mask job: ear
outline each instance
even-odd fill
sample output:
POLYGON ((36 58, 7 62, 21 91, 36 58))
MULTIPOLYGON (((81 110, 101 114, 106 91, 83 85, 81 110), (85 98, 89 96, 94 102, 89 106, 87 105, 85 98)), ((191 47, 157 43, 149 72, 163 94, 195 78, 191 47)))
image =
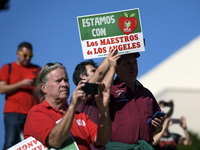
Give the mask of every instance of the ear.
POLYGON ((80 75, 81 80, 86 80, 87 79, 85 75, 81 74, 80 75))
POLYGON ((19 57, 18 50, 16 54, 17 55, 18 59, 19 57))
POLYGON ((40 90, 41 88, 42 92, 46 94, 47 92, 47 88, 45 84, 43 83, 40 84, 40 90))

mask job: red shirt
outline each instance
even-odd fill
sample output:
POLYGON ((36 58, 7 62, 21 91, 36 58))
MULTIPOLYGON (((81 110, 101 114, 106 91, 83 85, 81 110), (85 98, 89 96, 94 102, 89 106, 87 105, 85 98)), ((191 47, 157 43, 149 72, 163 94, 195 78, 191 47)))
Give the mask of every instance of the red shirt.
MULTIPOLYGON (((35 138, 39 141, 46 146, 47 146, 45 142, 46 139, 48 135, 56 124, 56 121, 60 120, 64 114, 51 106, 44 100, 41 104, 35 106, 29 111, 26 122, 24 128, 24 134, 25 138, 27 138, 31 136, 35 138)), ((77 113, 77 112, 74 114, 74 118, 71 129, 70 131, 80 150, 86 150, 90 149, 90 143, 94 144, 94 138, 97 133, 97 130, 98 126, 93 122, 83 113, 77 113)))
MULTIPOLYGON (((27 114, 30 109, 33 105, 37 104, 37 101, 33 99, 33 96, 32 96, 34 88, 35 87, 32 86, 28 87, 21 87, 19 90, 12 94, 7 94, 4 108, 4 113, 14 113, 27 114)), ((21 66, 19 65, 15 62, 11 63, 11 71, 9 75, 9 68, 7 64, 2 66, 1 70, 0 71, 0 79, 1 81, 5 81, 8 84, 13 84, 23 80, 24 79, 31 79, 36 78, 41 68, 35 65, 32 65, 32 64, 28 67, 21 66)))
POLYGON ((160 111, 160 109, 154 97, 150 91, 142 86, 137 80, 136 83, 136 90, 134 95, 132 91, 129 87, 128 87, 117 77, 116 77, 111 90, 110 112, 112 124, 112 130, 111 141, 113 141, 131 144, 136 144, 138 140, 144 140, 149 143, 153 142, 153 127, 147 123, 148 121, 153 115, 156 111, 160 111))

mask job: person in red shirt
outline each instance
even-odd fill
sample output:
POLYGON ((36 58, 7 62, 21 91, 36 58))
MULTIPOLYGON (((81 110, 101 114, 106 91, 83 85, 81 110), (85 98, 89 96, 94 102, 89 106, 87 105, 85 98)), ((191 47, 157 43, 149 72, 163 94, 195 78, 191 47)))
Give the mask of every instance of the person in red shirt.
MULTIPOLYGON (((80 82, 79 82, 70 100, 69 106, 66 101, 69 95, 69 87, 68 76, 65 68, 62 64, 58 63, 48 63, 43 67, 38 76, 36 82, 36 89, 37 97, 40 97, 41 103, 35 106, 29 111, 25 125, 24 130, 24 135, 26 139, 31 136, 35 138, 39 141, 44 145, 48 147, 57 148, 61 147, 63 143, 70 134, 72 135, 80 150, 86 150, 90 149, 90 142, 96 147, 101 147, 109 141, 111 133, 111 124, 109 115, 109 111, 110 89, 112 81, 109 88, 105 88, 104 84, 99 84, 99 95, 95 95, 95 101, 98 107, 99 111, 99 121, 98 125, 91 121, 88 116, 83 113, 76 112, 77 106, 86 98, 86 94, 81 88, 86 85, 80 82), (58 123, 55 122, 61 119, 58 123)), ((113 74, 113 72, 108 72, 107 75, 113 74)))
POLYGON ((32 46, 29 42, 24 42, 18 45, 17 56, 18 58, 16 62, 11 62, 13 63, 3 65, 0 71, 0 93, 6 95, 6 99, 4 109, 4 114, 5 136, 5 140, 4 149, 7 149, 12 146, 21 141, 20 135, 24 128, 24 125, 28 111, 36 104, 37 104, 37 102, 32 96, 32 92, 33 94, 35 80, 41 68, 41 67, 38 66, 31 63, 30 64, 32 56, 33 58, 33 53, 32 46))

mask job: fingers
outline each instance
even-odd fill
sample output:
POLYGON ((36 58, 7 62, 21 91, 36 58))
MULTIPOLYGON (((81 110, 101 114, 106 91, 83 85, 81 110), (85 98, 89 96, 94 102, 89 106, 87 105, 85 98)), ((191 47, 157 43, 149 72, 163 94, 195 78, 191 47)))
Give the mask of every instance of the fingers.
POLYGON ((83 84, 82 81, 79 81, 79 82, 75 90, 76 91, 81 89, 81 88, 85 86, 84 82, 83 84))
POLYGON ((25 79, 21 81, 23 87, 24 86, 32 86, 33 84, 33 80, 27 79, 25 79))
POLYGON ((110 91, 106 88, 105 84, 101 83, 99 83, 99 94, 97 95, 95 95, 95 101, 99 109, 102 108, 104 108, 108 106, 110 98, 110 91))
POLYGON ((99 91, 101 92, 105 90, 106 88, 104 83, 99 83, 99 91))
POLYGON ((74 91, 75 102, 83 101, 85 98, 85 93, 83 91, 79 90, 78 89, 75 93, 74 91))
POLYGON ((151 121, 151 124, 156 128, 157 128, 161 127, 163 123, 162 123, 161 119, 155 118, 151 121))
POLYGON ((110 67, 115 68, 116 68, 117 64, 117 60, 121 57, 121 54, 118 54, 118 50, 117 49, 113 49, 109 52, 108 59, 110 67))
POLYGON ((112 49, 109 54, 109 55, 115 59, 122 57, 121 56, 121 54, 118 54, 118 50, 116 49, 112 49))
POLYGON ((86 95, 84 91, 80 89, 86 85, 84 84, 80 81, 77 86, 73 93, 75 99, 78 100, 79 99, 84 100, 86 95))
POLYGON ((160 100, 158 104, 159 104, 160 108, 161 107, 165 106, 163 105, 164 101, 162 100, 160 100))

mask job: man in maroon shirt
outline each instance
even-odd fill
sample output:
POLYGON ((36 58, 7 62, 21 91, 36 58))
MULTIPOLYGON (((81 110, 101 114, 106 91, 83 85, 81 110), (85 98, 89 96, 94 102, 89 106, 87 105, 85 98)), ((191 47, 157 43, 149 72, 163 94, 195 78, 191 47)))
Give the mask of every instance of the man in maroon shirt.
POLYGON ((112 133, 110 141, 106 148, 115 149, 116 143, 118 148, 122 145, 125 150, 127 145, 134 147, 140 145, 142 140, 142 145, 147 145, 146 149, 151 149, 151 146, 147 143, 153 143, 153 135, 156 134, 162 130, 162 126, 164 119, 163 117, 153 119, 149 125, 147 122, 153 115, 156 111, 160 111, 160 107, 158 105, 156 100, 151 92, 146 88, 136 79, 138 74, 138 70, 137 59, 140 55, 138 52, 136 53, 127 54, 121 56, 117 63, 117 67, 116 72, 117 76, 114 81, 112 87, 111 91, 110 112, 112 124, 112 133))

